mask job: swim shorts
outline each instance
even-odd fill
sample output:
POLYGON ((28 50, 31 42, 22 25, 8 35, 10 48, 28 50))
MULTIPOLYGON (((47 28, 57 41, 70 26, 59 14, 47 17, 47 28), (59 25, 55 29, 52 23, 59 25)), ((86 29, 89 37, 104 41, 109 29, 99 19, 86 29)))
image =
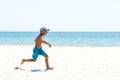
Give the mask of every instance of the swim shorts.
POLYGON ((34 47, 32 57, 34 60, 38 60, 37 59, 39 55, 45 56, 46 54, 46 53, 42 48, 38 48, 34 47))

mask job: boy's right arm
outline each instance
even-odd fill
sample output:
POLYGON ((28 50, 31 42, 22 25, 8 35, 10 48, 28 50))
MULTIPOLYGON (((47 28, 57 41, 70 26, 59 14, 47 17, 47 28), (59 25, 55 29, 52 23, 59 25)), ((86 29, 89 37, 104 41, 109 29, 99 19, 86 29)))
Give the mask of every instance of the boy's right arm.
POLYGON ((48 45, 49 45, 50 48, 51 46, 51 44, 45 41, 41 41, 44 43, 48 45))

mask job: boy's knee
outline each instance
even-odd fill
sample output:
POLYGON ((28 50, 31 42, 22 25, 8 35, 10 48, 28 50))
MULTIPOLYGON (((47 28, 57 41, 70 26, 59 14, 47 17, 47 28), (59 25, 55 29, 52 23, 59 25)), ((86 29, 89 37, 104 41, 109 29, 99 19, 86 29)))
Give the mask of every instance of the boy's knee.
POLYGON ((36 62, 36 60, 32 59, 33 62, 36 62))

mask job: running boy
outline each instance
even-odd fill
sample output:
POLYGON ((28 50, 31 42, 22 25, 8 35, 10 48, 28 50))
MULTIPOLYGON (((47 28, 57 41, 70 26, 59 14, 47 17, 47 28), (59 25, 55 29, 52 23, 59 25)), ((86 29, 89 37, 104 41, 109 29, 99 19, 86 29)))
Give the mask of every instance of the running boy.
MULTIPOLYGON (((44 28, 46 27, 41 27, 43 28, 40 28, 40 34, 38 35, 34 41, 35 41, 35 46, 33 50, 32 59, 22 59, 21 64, 21 65, 25 62, 36 62, 37 59, 39 55, 41 55, 45 57, 46 69, 48 70, 52 70, 53 68, 54 67, 50 67, 49 64, 48 56, 44 50, 43 50, 41 45, 43 44, 41 43, 44 43, 50 46, 48 47, 51 47, 51 44, 45 41, 43 40, 45 39, 43 39, 45 35, 46 35, 49 30, 49 29, 44 28)), ((19 67, 17 67, 14 69, 19 69, 19 67)))

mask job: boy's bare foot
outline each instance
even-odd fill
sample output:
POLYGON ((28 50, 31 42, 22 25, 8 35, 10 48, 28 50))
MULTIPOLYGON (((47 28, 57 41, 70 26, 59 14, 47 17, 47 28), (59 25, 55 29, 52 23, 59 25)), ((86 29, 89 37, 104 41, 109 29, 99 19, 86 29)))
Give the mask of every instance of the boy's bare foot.
POLYGON ((45 70, 53 70, 54 68, 55 67, 50 67, 45 70))

